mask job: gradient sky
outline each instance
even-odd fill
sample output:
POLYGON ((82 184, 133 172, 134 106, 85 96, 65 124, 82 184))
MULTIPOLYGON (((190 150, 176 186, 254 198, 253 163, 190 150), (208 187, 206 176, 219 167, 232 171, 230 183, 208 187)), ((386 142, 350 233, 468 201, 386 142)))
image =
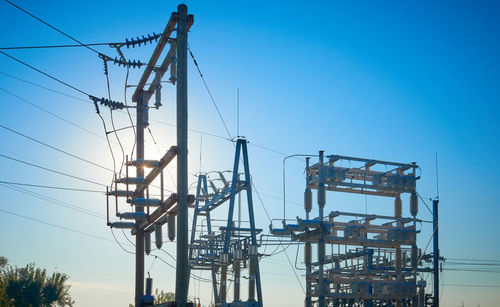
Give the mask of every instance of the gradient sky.
MULTIPOLYGON (((282 155, 262 147, 288 154, 325 152, 330 153, 401 162, 417 161, 423 172, 417 188, 426 199, 436 196, 436 151, 439 159, 440 233, 441 253, 444 257, 500 260, 500 241, 498 237, 500 126, 497 119, 500 113, 500 51, 499 2, 491 1, 299 1, 185 1, 195 20, 188 41, 232 135, 237 135, 236 90, 240 89, 240 133, 249 139, 250 165, 254 181, 263 203, 272 218, 282 218, 282 155)), ((22 188, 65 203, 54 204, 1 185, 1 209, 101 237, 95 238, 0 212, 0 253, 17 266, 32 262, 51 270, 56 269, 71 275, 72 293, 78 306, 122 306, 133 302, 134 257, 118 247, 103 219, 60 206, 74 205, 105 215, 105 199, 103 194, 22 188)), ((113 167, 101 123, 86 97, 0 54, 0 124, 97 163, 113 167), (13 76, 80 98, 74 99, 21 81, 13 76)), ((18 1, 14 2, 84 42, 119 42, 127 38, 162 31, 180 1, 80 1, 18 1)), ((228 137, 193 63, 189 61, 189 134, 189 172, 230 169, 232 165, 233 145, 219 136, 228 137)), ((13 50, 6 52, 98 97, 108 95, 102 62, 97 55, 84 48, 13 50)), ((5 155, 106 184, 111 181, 111 173, 37 144, 0 128, 0 154, 5 155)), ((445 263, 442 300, 443 306, 498 306, 500 279, 499 271, 486 273, 453 271, 445 263)), ((70 40, 4 2, 0 2, 1 47, 74 43, 70 40)), ((303 294, 283 253, 261 261, 265 306, 302 306, 303 294)), ((156 159, 175 142, 175 104, 175 88, 165 84, 163 108, 151 111, 151 129, 159 148, 146 134, 146 157, 156 159)), ((100 190, 104 187, 43 171, 0 157, 0 180, 100 190)), ((335 194, 327 194, 327 210, 384 213, 392 212, 392 199, 335 194)), ((291 159, 287 166, 287 218, 304 214, 301 204, 304 185, 303 162, 291 159)), ((146 258, 146 269, 155 280, 155 287, 173 292, 175 270, 152 256, 146 258)), ((111 93, 114 100, 123 101, 126 69, 110 66, 111 93)), ((190 297, 201 297, 202 303, 209 304, 211 292, 207 283, 191 282, 190 297)), ((148 61, 153 46, 125 50, 126 57, 148 61)), ((258 227, 267 229, 269 223, 258 197, 254 197, 258 227)), ((131 129, 118 133, 128 153, 134 140, 131 129)), ((418 241, 423 250, 432 230, 425 223, 418 241)), ((125 249, 132 250, 130 235, 114 231, 125 249)), ((114 113, 117 128, 129 125, 126 113, 114 113)), ((128 84, 137 84, 141 71, 131 70, 128 84)), ((121 160, 120 148, 112 137, 115 159, 121 160)), ((420 219, 432 219, 425 207, 420 205, 420 219)), ((155 251, 166 263, 175 264, 165 252, 155 251)), ((175 256, 175 243, 166 243, 164 248, 175 256)), ((115 57, 114 50, 102 46, 99 50, 115 57)), ((108 128, 111 124, 108 110, 103 110, 108 128)), ((403 215, 410 215, 406 197, 403 215)), ((293 261, 296 251, 293 247, 287 251, 293 261)), ((167 177, 168 188, 174 190, 174 183, 167 177)), ((169 167, 170 173, 175 177, 175 167, 169 167)))

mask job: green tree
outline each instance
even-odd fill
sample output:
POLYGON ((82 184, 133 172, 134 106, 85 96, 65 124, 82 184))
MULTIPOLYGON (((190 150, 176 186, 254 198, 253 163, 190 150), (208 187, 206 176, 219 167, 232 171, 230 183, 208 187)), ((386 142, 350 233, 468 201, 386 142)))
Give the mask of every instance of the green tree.
POLYGON ((29 307, 50 306, 73 306, 74 302, 71 298, 69 291, 70 286, 67 284, 68 278, 66 274, 55 272, 48 276, 46 269, 36 268, 34 264, 29 264, 21 268, 9 266, 5 257, 0 257, 0 306, 25 306, 29 307))
POLYGON ((160 304, 164 303, 171 302, 175 301, 175 294, 172 292, 164 292, 163 290, 159 291, 158 289, 155 289, 155 296, 154 303, 156 304, 160 304))

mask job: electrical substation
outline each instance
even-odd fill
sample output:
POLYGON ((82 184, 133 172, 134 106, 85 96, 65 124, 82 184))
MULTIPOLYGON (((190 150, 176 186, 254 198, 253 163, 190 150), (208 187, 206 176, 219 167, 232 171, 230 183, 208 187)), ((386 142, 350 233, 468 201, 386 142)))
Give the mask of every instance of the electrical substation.
POLYGON ((117 179, 107 194, 109 216, 110 198, 115 197, 116 216, 125 221, 109 222, 109 227, 128 228, 136 238, 136 306, 144 306, 152 303, 151 282, 150 277, 144 292, 144 254, 149 254, 153 237, 157 248, 162 246, 162 227, 166 224, 168 237, 172 242, 177 235, 176 306, 186 306, 191 271, 206 270, 210 272, 215 306, 264 306, 265 298, 262 289, 259 264, 259 247, 272 242, 283 244, 296 243, 304 247, 303 263, 307 269, 305 274, 306 294, 302 304, 306 307, 317 306, 438 306, 438 274, 439 250, 437 244, 437 199, 434 203, 434 251, 425 255, 417 245, 418 202, 417 189, 417 165, 343 156, 318 154, 304 155, 306 174, 304 201, 305 215, 294 220, 282 220, 279 226, 271 224, 269 234, 263 236, 263 229, 256 228, 252 197, 252 187, 247 141, 242 137, 235 142, 234 166, 229 175, 214 170, 220 182, 219 186, 205 174, 199 174, 195 195, 188 195, 187 168, 187 33, 194 20, 192 15, 187 15, 187 7, 180 4, 178 12, 173 13, 132 98, 137 104, 137 157, 126 162, 127 176, 117 179), (154 95, 156 108, 161 106, 161 80, 169 69, 169 81, 177 87, 177 143, 159 160, 145 159, 143 134, 148 125, 148 101, 154 95), (335 211, 335 206, 326 204, 326 191, 338 193, 351 193, 382 196, 388 199, 394 208, 394 216, 385 216, 363 213, 335 211), (163 169, 177 158, 178 192, 165 197, 163 190, 163 169), (161 197, 157 199, 148 197, 148 187, 157 176, 161 177, 161 197), (241 193, 246 194, 246 204, 249 220, 242 223, 241 216, 235 217, 235 206, 239 206, 237 212, 241 214, 241 193), (431 296, 425 281, 419 275, 424 272, 433 274, 435 287, 431 296), (133 206, 133 212, 118 212, 118 201, 125 201, 133 206), (187 207, 194 210, 188 243, 187 207), (242 296, 241 278, 248 278, 248 296, 242 296), (167 43, 171 46, 162 63, 158 67, 157 62, 167 43), (224 210, 225 220, 212 219, 211 212, 224 210), (319 216, 312 216, 313 196, 315 190, 319 216), (228 277, 230 273, 234 284, 231 296, 228 290, 228 277), (410 194, 410 204, 403 204, 401 194, 410 194), (402 216, 403 206, 409 206, 411 217, 402 216), (136 177, 129 176, 129 167, 136 167, 136 177), (152 74, 152 81, 148 90, 143 88, 152 74), (339 166, 339 161, 349 162, 349 167, 339 166), (150 168, 149 174, 144 174, 144 168, 150 168), (173 32, 178 33, 175 38, 170 37, 173 32))
POLYGON ((158 250, 162 247, 164 225, 170 242, 176 239, 177 254, 175 306, 188 306, 187 295, 191 271, 206 270, 210 272, 215 306, 264 306, 265 300, 259 264, 260 257, 259 247, 268 244, 299 244, 304 250, 302 261, 306 268, 304 276, 306 294, 303 303, 297 302, 297 306, 313 307, 339 306, 438 306, 439 264, 437 209, 438 200, 434 200, 434 251, 425 255, 417 244, 418 220, 417 170, 419 165, 342 156, 335 154, 325 156, 322 150, 318 154, 304 155, 306 175, 304 198, 305 215, 294 220, 281 220, 281 225, 270 225, 268 235, 256 227, 252 196, 252 185, 247 141, 243 138, 235 140, 234 168, 228 173, 214 170, 218 182, 205 174, 198 174, 196 195, 188 195, 187 146, 187 34, 194 21, 193 15, 187 15, 187 7, 181 4, 178 11, 173 13, 146 68, 133 97, 137 110, 137 154, 126 161, 126 177, 117 177, 107 194, 108 226, 129 229, 136 238, 136 306, 152 305, 152 278, 144 278, 144 255, 151 252, 153 239, 158 250), (144 150, 144 131, 148 126, 149 99, 155 97, 154 109, 161 107, 161 82, 165 75, 177 91, 177 144, 173 146, 158 160, 147 159, 144 150), (394 215, 386 216, 363 213, 337 211, 326 203, 326 191, 330 193, 350 193, 383 196, 394 208, 394 215), (163 171, 175 158, 177 162, 177 193, 164 196, 163 171), (156 177, 160 178, 161 198, 149 198, 148 187, 156 177), (435 287, 431 296, 425 280, 419 276, 424 272, 433 274, 435 287), (245 194, 248 217, 248 221, 241 221, 241 194, 245 194), (132 205, 132 212, 119 211, 119 201, 132 205), (319 216, 312 216, 314 190, 316 194, 319 216), (242 295, 241 278, 248 279, 248 295, 242 295), (211 216, 216 211, 223 211, 227 219, 218 221, 211 216), (188 242, 188 208, 192 208, 192 223, 188 242), (112 206, 119 221, 110 222, 109 211, 112 206), (159 66, 158 61, 167 44, 171 46, 159 66), (402 216, 403 206, 409 206, 411 217, 402 216), (401 194, 410 194, 410 203, 403 204, 401 194), (228 288, 229 274, 233 283, 232 296, 228 288), (340 166, 339 161, 349 162, 350 167, 340 166), (132 175, 129 168, 136 168, 136 175, 132 175), (144 88, 151 78, 149 89, 144 88))
POLYGON ((145 275, 145 256, 167 244, 175 244, 176 276, 156 276, 175 281, 175 301, 160 306, 201 306, 200 301, 188 301, 188 290, 195 271, 209 271, 214 305, 224 307, 266 307, 266 294, 261 259, 273 256, 262 251, 267 246, 296 246, 304 252, 295 261, 306 268, 300 277, 305 287, 304 299, 293 306, 341 307, 354 306, 438 307, 440 262, 438 235, 438 199, 433 199, 432 222, 419 218, 419 207, 423 203, 417 188, 421 172, 417 162, 404 163, 346 156, 308 149, 309 154, 294 154, 283 159, 295 158, 304 162, 304 174, 296 173, 294 177, 304 176, 304 214, 293 219, 270 216, 270 222, 259 221, 254 212, 253 194, 255 190, 251 174, 252 157, 244 137, 233 139, 234 157, 231 170, 214 170, 196 173, 197 182, 188 182, 188 55, 192 57, 195 66, 200 71, 188 44, 188 32, 193 31, 194 19, 183 3, 171 15, 163 32, 113 45, 120 57, 114 59, 101 53, 106 75, 108 62, 131 68, 145 68, 132 96, 133 106, 108 99, 96 97, 66 84, 89 97, 99 115, 102 106, 112 110, 135 108, 135 153, 125 159, 124 172, 114 172, 112 184, 107 187, 106 196, 107 225, 112 228, 128 230, 135 239, 135 306, 154 306, 153 279, 145 275), (145 151, 144 136, 150 124, 148 114, 162 107, 162 88, 175 89, 176 105, 176 143, 167 148, 164 155, 155 157, 145 151), (338 211, 335 203, 327 203, 327 192, 379 196, 394 213, 390 215, 338 211), (156 46, 147 64, 126 59, 120 48, 140 46, 154 41, 156 46), (164 171, 168 165, 176 165, 176 192, 167 191, 164 182, 164 171), (422 229, 417 225, 431 225, 432 247, 428 253, 429 240, 426 246, 420 246, 418 239, 422 229), (159 195, 150 193, 151 186, 160 191, 159 195), (432 276, 431 287, 423 275, 432 276), (404 208, 408 208, 411 216, 403 216, 404 208), (189 194, 190 186, 196 186, 195 193, 189 194), (187 216, 193 217, 191 225, 187 216), (257 228, 264 224, 269 227, 257 228))

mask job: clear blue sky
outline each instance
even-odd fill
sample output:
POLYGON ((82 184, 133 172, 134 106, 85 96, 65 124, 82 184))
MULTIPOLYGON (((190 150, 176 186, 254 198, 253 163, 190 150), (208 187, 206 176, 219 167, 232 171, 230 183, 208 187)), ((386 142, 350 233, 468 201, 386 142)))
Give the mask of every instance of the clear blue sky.
MULTIPOLYGON (((403 162, 415 161, 423 168, 418 190, 427 198, 436 196, 435 152, 439 158, 441 252, 444 257, 500 260, 500 248, 497 225, 500 208, 498 199, 500 139, 499 116, 500 52, 499 1, 387 1, 383 2, 297 1, 185 1, 195 19, 189 38, 190 45, 232 135, 236 135, 236 88, 240 89, 240 133, 250 140, 251 169, 256 186, 270 215, 276 218, 282 217, 281 167, 283 156, 251 144, 265 146, 284 153, 314 153, 321 149, 332 153, 403 162)), ((122 306, 133 301, 133 256, 119 249, 103 219, 88 215, 0 186, 2 192, 1 209, 99 236, 107 240, 88 237, 0 212, 0 252, 18 266, 30 262, 70 274, 77 306, 109 305, 122 306)), ((0 97, 2 105, 0 124, 112 169, 112 161, 103 134, 102 125, 91 104, 37 87, 5 75, 10 75, 87 100, 84 96, 0 55, 0 97), (56 114, 59 118, 42 111, 29 103, 56 114), (99 137, 65 122, 82 126, 99 137)), ((179 1, 148 1, 144 2, 100 1, 66 2, 15 1, 21 6, 86 43, 116 41, 162 30, 179 1)), ((99 97, 107 95, 102 63, 95 54, 83 48, 50 50, 19 50, 6 52, 99 97)), ((0 153, 102 183, 110 183, 111 173, 56 152, 0 128, 0 153)), ((496 306, 499 300, 500 274, 496 273, 465 272, 444 270, 442 305, 496 306), (488 288, 455 286, 465 284, 497 286, 488 288)), ((0 2, 1 47, 55 44, 73 44, 70 40, 4 2, 0 2)), ((301 290, 284 256, 280 254, 262 262, 265 306, 303 306, 301 290)), ((229 141, 190 131, 190 172, 200 171, 200 148, 202 153, 201 171, 229 169, 232 164, 233 147, 229 141)), ((220 136, 227 136, 195 67, 189 62, 189 112, 191 128, 220 136)), ((100 186, 40 170, 0 157, 0 180, 102 190, 100 186)), ((101 194, 26 188, 25 189, 101 214, 105 214, 105 199, 101 194)), ((287 200, 301 203, 303 187, 303 163, 293 160, 287 169, 287 200)), ((329 192, 327 210, 365 211, 365 196, 345 196, 329 192)), ((150 270, 157 288, 174 291, 174 270, 158 259, 150 270)), ((164 108, 151 112, 151 119, 172 124, 175 118, 174 88, 166 84, 164 108)), ((176 131, 170 126, 152 120, 151 127, 161 153, 174 144, 176 131)), ((112 99, 123 101, 125 69, 110 66, 112 99)), ((378 213, 392 212, 392 200, 367 197, 367 210, 378 213)), ((190 296, 200 296, 205 304, 211 300, 208 284, 191 283, 190 296)), ((125 51, 126 57, 147 61, 153 49, 149 46, 125 51)), ((260 203, 256 197, 258 226, 266 229, 269 223, 260 203)), ((158 149, 147 135, 146 155, 151 159, 160 157, 158 149)), ((132 148, 133 133, 127 129, 119 134, 127 150, 132 148)), ((291 203, 287 207, 288 217, 302 216, 302 207, 291 203)), ((126 114, 117 113, 115 125, 123 127, 129 123, 126 114)), ((431 231, 424 227, 419 242, 424 249, 431 231)), ((131 71, 128 84, 137 84, 141 71, 131 71)), ((126 249, 133 249, 120 231, 114 232, 126 249)), ((430 213, 421 205, 421 219, 431 219, 430 213)), ((117 52, 102 46, 99 51, 115 56, 117 52)), ((113 147, 117 160, 122 159, 119 148, 114 142, 113 147)), ((162 252, 155 252, 172 265, 172 259, 162 252)), ((175 247, 171 242, 165 248, 173 254, 175 247)), ((169 189, 175 189, 172 181, 167 178, 169 189)), ((147 270, 154 258, 147 257, 147 270)), ((103 112, 110 127, 109 113, 103 112)), ((293 260, 296 251, 289 250, 293 260)))

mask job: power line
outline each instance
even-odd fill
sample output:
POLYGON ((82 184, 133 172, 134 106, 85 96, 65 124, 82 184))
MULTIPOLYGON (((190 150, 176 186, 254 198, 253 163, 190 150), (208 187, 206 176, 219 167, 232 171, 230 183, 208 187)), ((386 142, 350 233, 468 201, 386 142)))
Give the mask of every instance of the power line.
POLYGON ((500 285, 483 285, 465 284, 444 284, 444 286, 461 287, 472 287, 489 288, 500 288, 500 285))
POLYGON ((0 183, 11 185, 27 186, 32 187, 42 188, 53 189, 62 190, 75 191, 82 192, 101 193, 105 193, 104 191, 98 190, 81 189, 65 187, 54 186, 46 185, 31 184, 7 181, 0 181, 0 183))
MULTIPOLYGON (((145 64, 138 61, 121 61, 112 58, 96 50, 88 45, 83 43, 72 36, 66 33, 31 13, 8 0, 4 0, 8 3, 30 16, 41 22, 54 30, 76 42, 82 46, 94 52, 99 55, 99 57, 105 61, 111 61, 116 64, 121 65, 128 67, 140 67, 145 64)), ((126 43, 119 44, 115 45, 110 45, 110 47, 116 47, 120 53, 119 48, 124 45, 130 46, 134 46, 141 43, 152 42, 152 40, 156 40, 160 35, 154 34, 153 32, 153 37, 149 36, 146 38, 136 40, 126 41, 126 43)))
POLYGON ((0 157, 1 157, 27 165, 44 170, 61 175, 79 180, 98 185, 106 187, 106 185, 90 180, 86 179, 76 176, 62 172, 58 171, 48 168, 35 164, 31 163, 18 159, 8 156, 1 154, 0 153, 0 157))
POLYGON ((221 120, 228 135, 229 139, 233 139, 226 124, 223 117, 222 116, 220 111, 207 84, 203 75, 193 54, 190 47, 188 47, 190 55, 197 69, 202 80, 209 95, 213 104, 216 109, 219 116, 221 120))
POLYGON ((448 260, 469 261, 478 262, 493 262, 500 263, 500 260, 484 259, 480 259, 462 258, 445 258, 448 260))
POLYGON ((496 269, 477 269, 459 268, 446 268, 442 270, 445 270, 463 272, 469 272, 486 273, 500 273, 500 270, 496 269))
MULTIPOLYGON (((46 87, 26 80, 1 72, 1 73, 12 78, 14 78, 32 85, 36 86, 68 97, 86 102, 88 102, 77 97, 66 94, 46 87)), ((190 128, 190 131, 222 139, 231 142, 233 141, 229 138, 203 131, 190 128)), ((266 150, 282 155, 286 155, 286 154, 276 150, 264 146, 249 142, 249 144, 260 148, 266 150)), ((170 127, 174 127, 176 125, 165 122, 151 119, 152 122, 156 122, 170 127)), ((265 195, 273 197, 278 199, 278 197, 263 193, 265 195)), ((94 133, 91 133, 101 138, 102 137, 94 133)), ((256 191, 257 195, 259 193, 256 191)), ((297 205, 301 204, 296 203, 297 205)), ((124 112, 119 112, 122 113, 124 112)))
MULTIPOLYGON (((92 104, 92 102, 58 91, 36 83, 8 74, 0 71, 0 75, 1 74, 26 83, 49 91, 77 100, 88 103, 92 104)), ((198 129, 189 128, 189 131, 213 137, 232 142, 232 139, 230 138, 215 134, 206 131, 196 130, 198 129)), ((285 156, 290 155, 266 146, 260 145, 249 141, 248 144, 262 149, 271 152, 285 156)), ((159 123, 160 124, 171 127, 176 127, 175 124, 165 122, 160 120, 150 119, 151 122, 159 123)), ((116 112, 126 114, 125 112, 121 111, 116 112)), ((131 121, 131 122, 133 126, 133 121, 131 121)))
MULTIPOLYGON (((10 58, 34 70, 58 82, 66 86, 87 96, 91 96, 90 95, 82 90, 79 89, 74 86, 67 83, 61 80, 30 65, 6 53, 0 50, 0 54, 1 53, 10 58)), ((9 0, 4 0, 7 1, 9 0)))
POLYGON ((38 219, 19 214, 9 211, 2 209, 0 209, 0 213, 1 212, 15 216, 29 220, 43 224, 57 228, 67 231, 80 234, 85 236, 94 238, 110 242, 114 242, 112 240, 99 236, 81 231, 67 227, 58 225, 38 219))
POLYGON ((497 263, 472 263, 462 262, 446 261, 447 264, 456 265, 476 266, 500 266, 500 263, 496 262, 497 263))
POLYGON ((114 44, 123 44, 121 43, 90 43, 83 45, 79 44, 59 45, 50 45, 30 46, 25 46, 5 47, 0 47, 0 50, 14 50, 33 49, 37 49, 58 48, 78 47, 93 46, 101 46, 105 45, 108 46, 114 44))
POLYGON ((59 206, 65 207, 69 209, 101 219, 106 219, 106 217, 94 211, 90 210, 74 205, 59 200, 54 198, 50 197, 25 189, 17 187, 7 186, 9 185, 0 184, 2 186, 9 189, 14 190, 19 192, 33 197, 39 199, 46 201, 59 206))
POLYGON ((85 44, 81 42, 75 38, 69 35, 55 27, 51 25, 45 21, 22 8, 12 2, 8 0, 5 0, 5 1, 21 11, 46 25, 56 31, 67 37, 90 50, 98 54, 102 54, 101 53, 85 44))
POLYGON ((84 131, 88 133, 103 139, 105 139, 105 138, 90 130, 75 123, 64 118, 33 103, 13 93, 2 88, 0 88, 0 90, 1 90, 25 103, 34 107, 41 111, 46 113, 79 129, 84 131))
POLYGON ((58 94, 84 102, 89 104, 93 104, 91 101, 87 100, 71 95, 61 92, 33 82, 20 78, 4 72, 0 71, 0 74, 4 75, 17 80, 20 81, 24 82, 31 85, 47 90, 58 94))
POLYGON ((28 139, 32 141, 42 145, 59 152, 79 160, 98 167, 109 171, 113 171, 113 170, 109 168, 91 161, 68 152, 48 144, 29 136, 0 124, 0 128, 2 128, 18 135, 28 139))

